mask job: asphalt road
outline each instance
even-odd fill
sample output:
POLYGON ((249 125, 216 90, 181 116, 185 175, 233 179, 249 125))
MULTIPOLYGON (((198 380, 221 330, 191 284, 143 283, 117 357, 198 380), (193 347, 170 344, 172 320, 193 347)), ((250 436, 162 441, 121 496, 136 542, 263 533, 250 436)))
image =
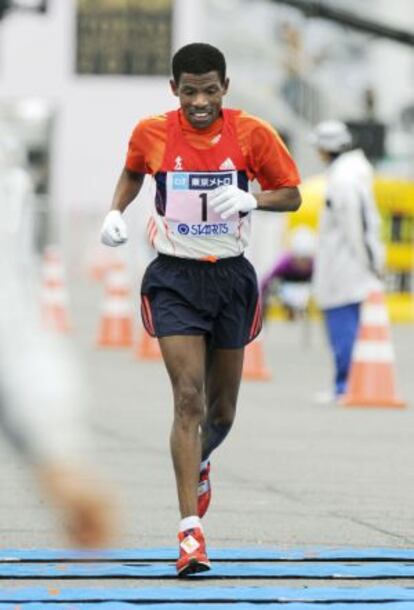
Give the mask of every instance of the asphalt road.
MULTIPOLYGON (((267 363, 273 374, 270 382, 242 382, 237 421, 231 434, 212 459, 213 502, 204 522, 208 545, 216 547, 245 547, 250 546, 312 549, 317 546, 411 548, 414 543, 414 408, 414 382, 411 351, 414 343, 414 326, 399 325, 392 328, 397 358, 398 391, 411 404, 405 409, 358 409, 313 403, 316 391, 329 388, 332 369, 320 322, 312 322, 306 329, 302 323, 272 323, 266 327, 264 337, 267 363)), ((175 546, 178 521, 175 487, 168 449, 168 439, 172 416, 172 401, 168 379, 161 363, 137 362, 132 350, 101 350, 94 347, 103 288, 78 275, 71 287, 72 314, 74 321, 73 339, 90 389, 91 401, 88 416, 92 437, 89 454, 114 484, 123 507, 118 547, 175 546)), ((2 548, 58 547, 62 544, 56 520, 36 493, 28 470, 3 442, 0 448, 0 468, 2 487, 0 538, 2 548)), ((133 586, 133 582, 123 581, 123 586, 133 586)))

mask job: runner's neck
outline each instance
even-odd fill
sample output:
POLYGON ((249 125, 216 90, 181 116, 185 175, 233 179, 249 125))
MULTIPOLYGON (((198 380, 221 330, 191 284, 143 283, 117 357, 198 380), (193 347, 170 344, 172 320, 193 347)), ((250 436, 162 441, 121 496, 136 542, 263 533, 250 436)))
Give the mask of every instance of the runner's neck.
MULTIPOLYGON (((204 129, 198 129, 193 127, 186 118, 180 108, 179 111, 179 121, 184 136, 194 147, 195 137, 198 135, 200 139, 200 144, 206 145, 207 143, 211 146, 217 143, 214 139, 222 132, 223 126, 223 117, 222 115, 210 126, 204 129)), ((204 148, 204 146, 200 146, 200 148, 204 148)))

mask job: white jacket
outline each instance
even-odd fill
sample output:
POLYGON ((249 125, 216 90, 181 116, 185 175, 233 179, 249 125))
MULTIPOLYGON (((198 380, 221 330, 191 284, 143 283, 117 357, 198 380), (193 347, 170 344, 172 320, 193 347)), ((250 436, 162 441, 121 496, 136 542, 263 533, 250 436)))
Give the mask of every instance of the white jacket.
POLYGON ((372 186, 373 172, 370 164, 361 150, 354 150, 342 154, 332 162, 328 170, 325 202, 320 221, 318 245, 315 260, 315 268, 313 280, 313 288, 315 299, 322 309, 340 306, 363 301, 371 290, 378 285, 377 273, 382 270, 384 259, 384 250, 379 237, 380 220, 373 194, 372 186))

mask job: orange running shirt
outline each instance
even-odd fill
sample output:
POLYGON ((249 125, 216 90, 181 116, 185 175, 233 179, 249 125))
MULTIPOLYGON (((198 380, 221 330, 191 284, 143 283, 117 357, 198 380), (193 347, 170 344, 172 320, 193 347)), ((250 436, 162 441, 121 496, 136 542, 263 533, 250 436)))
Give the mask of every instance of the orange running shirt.
POLYGON ((236 256, 244 251, 249 239, 251 214, 238 214, 225 221, 206 204, 211 193, 218 186, 233 184, 244 190, 248 191, 248 182, 257 179, 263 190, 297 186, 300 181, 296 165, 279 136, 268 123, 238 110, 224 109, 221 117, 205 130, 194 129, 188 122, 180 110, 145 119, 136 126, 131 136, 125 166, 131 171, 153 175, 157 184, 157 189, 154 212, 148 224, 148 232, 151 243, 158 252, 180 257, 199 259, 236 256))
MULTIPOLYGON (((286 147, 277 132, 266 122, 239 110, 236 120, 237 138, 242 151, 246 159, 249 180, 257 179, 263 190, 269 190, 285 187, 295 187, 301 182, 296 165, 286 147)), ((155 174, 161 167, 165 151, 167 135, 167 114, 145 118, 137 124, 130 138, 126 162, 127 169, 140 173, 155 174)), ((223 119, 219 119, 211 126, 204 130, 194 129, 185 118, 180 110, 179 117, 184 137, 194 147, 200 149, 207 149, 213 146, 220 136, 223 124, 223 119)))

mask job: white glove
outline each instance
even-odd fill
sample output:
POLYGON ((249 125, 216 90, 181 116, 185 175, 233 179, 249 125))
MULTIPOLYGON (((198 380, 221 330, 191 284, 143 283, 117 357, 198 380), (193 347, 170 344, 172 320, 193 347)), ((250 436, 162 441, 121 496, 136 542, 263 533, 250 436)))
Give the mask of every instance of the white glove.
POLYGON ((126 242, 128 238, 127 235, 127 227, 125 222, 122 217, 121 213, 117 210, 112 210, 105 217, 101 230, 101 242, 106 245, 112 247, 116 247, 126 242))
POLYGON ((217 213, 219 213, 222 219, 227 219, 232 215, 239 212, 247 213, 257 208, 257 203, 256 199, 252 194, 240 189, 234 185, 225 186, 219 187, 213 191, 208 203, 217 213))

